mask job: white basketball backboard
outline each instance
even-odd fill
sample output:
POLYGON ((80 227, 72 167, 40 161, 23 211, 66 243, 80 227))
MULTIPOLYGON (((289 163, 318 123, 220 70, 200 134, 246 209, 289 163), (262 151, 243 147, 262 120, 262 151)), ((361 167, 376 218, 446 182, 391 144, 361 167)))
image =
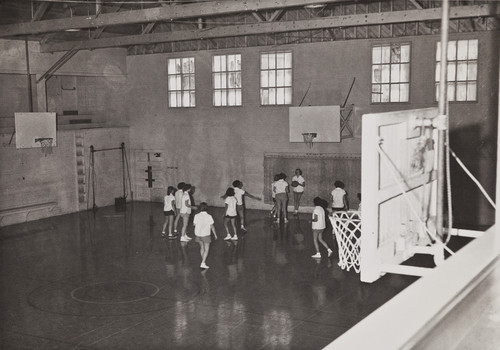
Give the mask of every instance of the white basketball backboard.
POLYGON ((41 148, 41 143, 37 140, 47 138, 52 138, 52 146, 56 146, 56 112, 15 112, 15 119, 16 148, 41 148))

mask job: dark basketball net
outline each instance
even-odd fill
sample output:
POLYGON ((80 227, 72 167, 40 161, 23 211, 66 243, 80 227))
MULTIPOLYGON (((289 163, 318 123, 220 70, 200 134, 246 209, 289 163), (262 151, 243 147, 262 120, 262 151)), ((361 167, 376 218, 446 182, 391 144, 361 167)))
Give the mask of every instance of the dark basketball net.
POLYGON ((310 148, 314 147, 313 146, 313 139, 317 137, 317 133, 302 133, 303 139, 304 139, 304 143, 310 148))
POLYGON ((46 157, 48 154, 52 154, 52 146, 53 138, 36 138, 35 141, 40 143, 42 151, 46 157))

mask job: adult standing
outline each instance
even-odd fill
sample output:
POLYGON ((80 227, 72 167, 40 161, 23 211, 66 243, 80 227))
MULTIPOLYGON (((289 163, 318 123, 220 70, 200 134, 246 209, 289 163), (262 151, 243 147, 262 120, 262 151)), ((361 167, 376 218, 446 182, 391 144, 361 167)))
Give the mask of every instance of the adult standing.
POLYGON ((293 194, 294 204, 294 215, 298 215, 298 212, 300 204, 300 200, 302 195, 304 191, 305 184, 305 180, 302 176, 303 173, 301 169, 297 168, 295 171, 295 174, 292 179, 293 194))
POLYGON ((288 223, 287 214, 287 208, 288 200, 289 186, 286 180, 286 174, 280 172, 279 180, 274 183, 273 188, 274 192, 276 193, 275 197, 276 201, 277 213, 277 217, 276 222, 279 222, 281 217, 283 217, 284 223, 288 223))

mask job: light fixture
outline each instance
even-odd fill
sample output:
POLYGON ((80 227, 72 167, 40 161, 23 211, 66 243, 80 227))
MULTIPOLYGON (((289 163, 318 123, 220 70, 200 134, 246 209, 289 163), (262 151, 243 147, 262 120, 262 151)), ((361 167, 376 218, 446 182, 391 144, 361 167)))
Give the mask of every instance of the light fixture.
POLYGON ((314 9, 323 8, 327 5, 325 4, 308 4, 310 5, 305 5, 304 8, 309 9, 314 9))

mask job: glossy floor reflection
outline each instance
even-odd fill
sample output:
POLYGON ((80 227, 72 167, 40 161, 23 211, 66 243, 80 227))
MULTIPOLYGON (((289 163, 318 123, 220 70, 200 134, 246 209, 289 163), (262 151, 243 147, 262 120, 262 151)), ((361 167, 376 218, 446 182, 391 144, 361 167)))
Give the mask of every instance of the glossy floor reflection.
MULTIPOLYGON (((329 259, 324 251, 321 261, 312 259, 313 249, 308 213, 293 217, 288 224, 279 226, 271 223, 267 212, 247 210, 247 233, 240 232, 239 241, 223 241, 222 208, 210 208, 209 212, 214 216, 220 240, 213 242, 207 263, 211 269, 200 270, 199 244, 160 239, 163 221, 162 204, 136 203, 128 205, 126 212, 117 212, 114 207, 100 208, 95 215, 91 212, 67 215, 1 228, 1 349, 312 349, 322 348, 414 281, 414 276, 386 275, 374 284, 362 284, 357 273, 343 271, 338 266, 337 252, 329 259)), ((325 235, 332 244, 330 228, 325 235)))

